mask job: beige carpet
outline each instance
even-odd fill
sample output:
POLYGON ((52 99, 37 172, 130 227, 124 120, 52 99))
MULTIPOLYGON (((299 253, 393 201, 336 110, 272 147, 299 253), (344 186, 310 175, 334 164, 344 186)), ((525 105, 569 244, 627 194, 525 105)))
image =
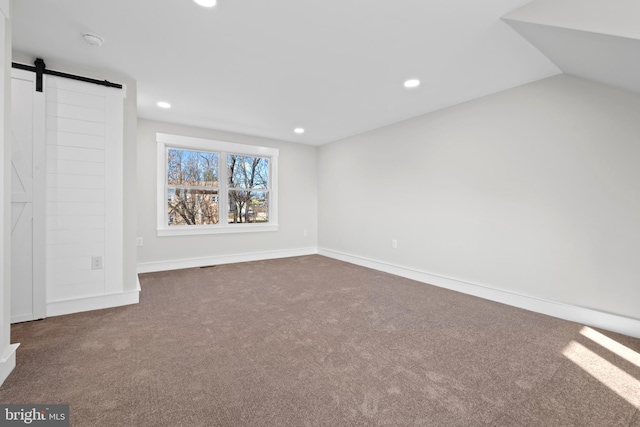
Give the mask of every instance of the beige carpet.
POLYGON ((640 340, 568 322, 445 290, 319 256, 310 256, 141 275, 142 295, 138 305, 58 317, 12 326, 12 342, 20 342, 17 367, 0 390, 1 403, 69 403, 72 426, 621 426, 640 427, 640 340))

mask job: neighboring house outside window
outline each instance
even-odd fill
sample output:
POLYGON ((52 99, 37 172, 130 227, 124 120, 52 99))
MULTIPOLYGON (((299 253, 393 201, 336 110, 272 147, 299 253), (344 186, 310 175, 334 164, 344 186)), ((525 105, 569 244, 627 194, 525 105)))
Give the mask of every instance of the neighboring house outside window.
POLYGON ((158 166, 158 236, 189 234, 206 234, 277 230, 277 165, 278 149, 157 133, 158 166))

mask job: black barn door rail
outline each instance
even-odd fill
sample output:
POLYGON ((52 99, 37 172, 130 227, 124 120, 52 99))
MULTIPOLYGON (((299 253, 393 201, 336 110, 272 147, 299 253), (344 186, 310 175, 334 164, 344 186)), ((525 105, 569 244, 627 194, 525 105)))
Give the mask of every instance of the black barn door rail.
POLYGON ((106 80, 99 80, 81 76, 46 69, 46 65, 43 59, 37 58, 34 63, 34 66, 22 64, 14 62, 12 63, 12 67, 18 69, 34 72, 36 73, 36 91, 41 92, 43 91, 43 81, 42 77, 44 74, 76 80, 108 87, 122 89, 122 85, 117 83, 113 83, 106 80))

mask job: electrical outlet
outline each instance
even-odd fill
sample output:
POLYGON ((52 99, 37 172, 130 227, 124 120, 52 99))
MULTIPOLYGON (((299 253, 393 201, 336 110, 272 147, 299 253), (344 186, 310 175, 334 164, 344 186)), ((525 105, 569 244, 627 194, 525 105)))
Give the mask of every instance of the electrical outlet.
POLYGON ((308 231, 309 230, 305 229, 303 231, 303 236, 306 237, 308 236, 308 231))
POLYGON ((93 270, 98 270, 103 268, 103 257, 101 256, 93 256, 91 259, 91 265, 93 270))
POLYGON ((143 246, 143 237, 137 237, 136 240, 136 246, 140 247, 143 246))
POLYGON ((391 247, 394 249, 397 249, 398 247, 398 241, 396 239, 392 239, 391 243, 391 247))

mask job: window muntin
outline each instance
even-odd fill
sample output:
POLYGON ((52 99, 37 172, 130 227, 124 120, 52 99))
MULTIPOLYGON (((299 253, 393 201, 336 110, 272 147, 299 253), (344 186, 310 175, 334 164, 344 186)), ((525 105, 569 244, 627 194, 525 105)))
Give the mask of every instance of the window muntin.
POLYGON ((278 149, 253 146, 156 133, 158 148, 158 236, 188 234, 201 234, 260 231, 274 231, 278 230, 277 217, 277 171, 278 149))

